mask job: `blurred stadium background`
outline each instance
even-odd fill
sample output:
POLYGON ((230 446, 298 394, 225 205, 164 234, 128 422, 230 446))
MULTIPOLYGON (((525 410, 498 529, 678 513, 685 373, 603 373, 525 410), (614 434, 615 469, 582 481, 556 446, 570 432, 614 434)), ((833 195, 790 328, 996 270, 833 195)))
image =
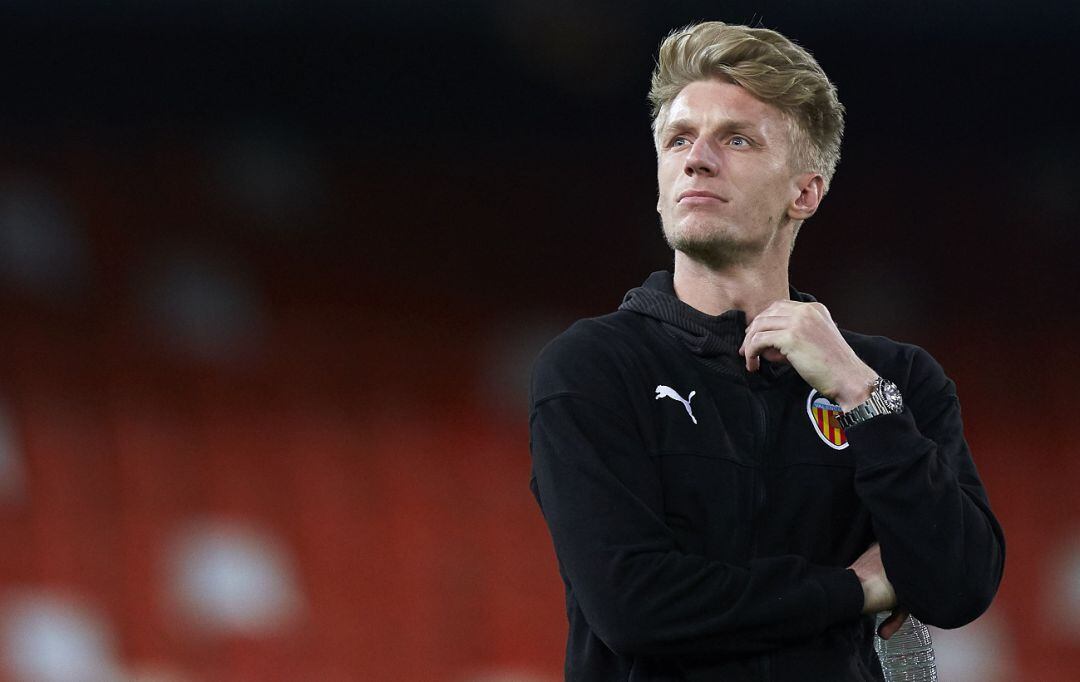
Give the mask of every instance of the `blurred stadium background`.
POLYGON ((526 381, 534 352, 575 318, 608 312, 651 271, 671 266, 653 211, 655 177, 645 98, 653 51, 667 29, 712 17, 778 28, 811 49, 837 84, 849 113, 844 157, 831 195, 798 240, 792 282, 827 303, 841 324, 928 347, 958 383, 972 449, 1008 538, 1008 567, 998 600, 983 618, 961 630, 936 633, 942 680, 1072 680, 1080 666, 1080 484, 1076 286, 1079 135, 1074 112, 1077 11, 1072 3, 779 3, 502 1, 30 2, 6 1, 0 16, 0 679, 52 682, 112 680, 449 680, 455 682, 536 682, 560 679, 565 632, 561 586, 547 532, 528 490, 526 381))

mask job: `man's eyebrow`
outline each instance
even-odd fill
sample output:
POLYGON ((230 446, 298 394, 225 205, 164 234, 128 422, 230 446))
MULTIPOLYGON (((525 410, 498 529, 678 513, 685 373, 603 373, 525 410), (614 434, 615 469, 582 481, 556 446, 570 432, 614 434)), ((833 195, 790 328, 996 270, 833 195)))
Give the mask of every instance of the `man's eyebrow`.
MULTIPOLYGON (((752 121, 743 119, 724 119, 720 125, 720 129, 726 131, 751 131, 760 133, 760 129, 759 125, 752 121)), ((695 128, 695 124, 688 119, 680 118, 668 122, 662 129, 662 133, 667 134, 674 130, 682 130, 695 128)))

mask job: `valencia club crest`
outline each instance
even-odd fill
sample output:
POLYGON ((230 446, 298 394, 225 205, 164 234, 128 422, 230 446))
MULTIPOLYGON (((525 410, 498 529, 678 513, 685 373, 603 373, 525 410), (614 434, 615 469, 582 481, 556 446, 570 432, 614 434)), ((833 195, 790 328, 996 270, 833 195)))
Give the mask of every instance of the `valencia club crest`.
POLYGON ((847 448, 848 444, 845 434, 838 421, 841 411, 840 406, 812 388, 807 399, 807 414, 816 433, 823 441, 833 449, 840 450, 847 448))

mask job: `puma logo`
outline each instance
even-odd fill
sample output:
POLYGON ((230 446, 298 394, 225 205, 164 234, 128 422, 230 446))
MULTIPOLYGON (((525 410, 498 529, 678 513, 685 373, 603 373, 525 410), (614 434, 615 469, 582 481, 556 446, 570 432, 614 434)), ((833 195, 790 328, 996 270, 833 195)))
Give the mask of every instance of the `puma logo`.
POLYGON ((670 387, 659 384, 656 388, 656 399, 658 400, 664 397, 672 398, 682 403, 693 422, 696 426, 697 421, 692 412, 690 402, 696 393, 696 391, 691 391, 685 400, 675 391, 670 387))

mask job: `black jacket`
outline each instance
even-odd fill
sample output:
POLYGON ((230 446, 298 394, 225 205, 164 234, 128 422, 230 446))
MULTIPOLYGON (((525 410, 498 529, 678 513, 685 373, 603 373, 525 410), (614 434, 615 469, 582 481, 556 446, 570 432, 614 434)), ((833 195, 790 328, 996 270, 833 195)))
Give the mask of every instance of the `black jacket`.
MULTIPOLYGON (((862 589, 849 565, 875 540, 879 541, 886 571, 902 603, 924 622, 946 628, 967 624, 987 608, 1002 577, 1004 541, 964 439, 955 387, 928 353, 916 346, 844 331, 843 336, 868 366, 898 385, 906 403, 902 414, 878 416, 840 435, 819 406, 828 404, 790 366, 763 362, 758 374, 748 374, 738 353, 747 323, 741 310, 709 317, 676 298, 670 272, 659 272, 628 294, 618 312, 579 321, 545 347, 534 365, 530 395, 531 487, 551 532, 565 588, 569 628, 565 671, 567 680, 801 680, 882 680, 873 645, 873 616, 861 616, 862 589)), ((814 300, 793 290, 794 300, 814 300)))

